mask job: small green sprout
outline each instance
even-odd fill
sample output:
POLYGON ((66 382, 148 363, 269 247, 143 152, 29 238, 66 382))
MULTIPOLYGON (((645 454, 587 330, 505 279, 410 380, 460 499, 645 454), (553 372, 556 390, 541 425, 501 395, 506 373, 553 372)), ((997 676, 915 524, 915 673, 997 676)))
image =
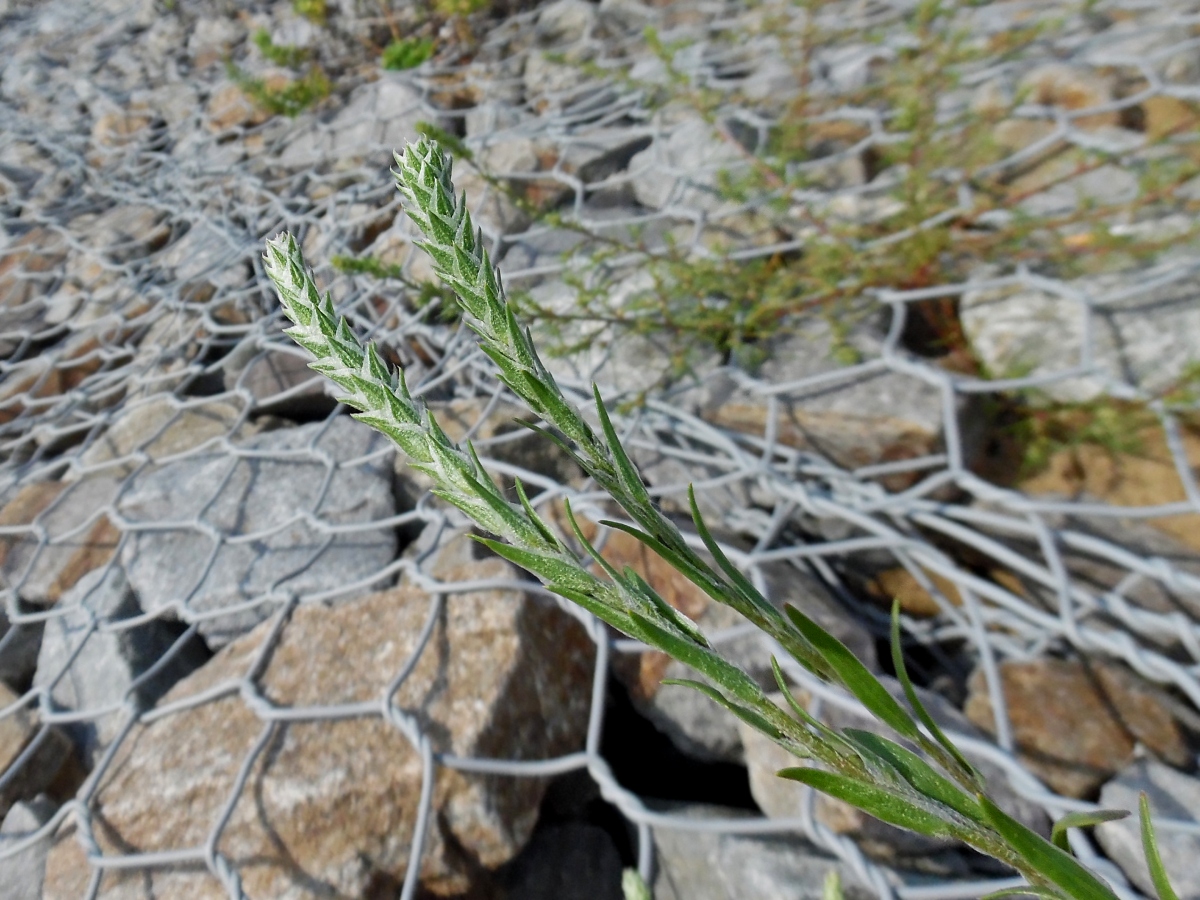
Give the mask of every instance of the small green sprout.
POLYGON ((381 66, 387 70, 403 70, 417 67, 432 57, 435 50, 435 44, 433 40, 426 38, 408 38, 401 40, 394 40, 385 48, 381 56, 381 66))

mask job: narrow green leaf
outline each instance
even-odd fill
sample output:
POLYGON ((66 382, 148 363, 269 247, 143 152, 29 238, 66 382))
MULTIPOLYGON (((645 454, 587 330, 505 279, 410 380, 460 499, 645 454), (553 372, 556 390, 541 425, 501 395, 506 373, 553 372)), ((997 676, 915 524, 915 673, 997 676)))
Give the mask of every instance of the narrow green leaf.
POLYGON ((648 637, 647 643, 690 666, 745 703, 755 707, 767 703, 765 694, 755 681, 739 668, 723 658, 710 649, 665 629, 635 610, 630 615, 648 637))
POLYGON ((520 478, 514 478, 515 488, 519 501, 527 516, 551 548, 560 549, 560 544, 558 538, 541 518, 531 504, 527 496, 520 478))
POLYGON ((854 729, 845 729, 845 734, 886 761, 918 792, 950 808, 974 822, 986 825, 988 820, 976 799, 965 793, 954 783, 937 772, 923 759, 906 748, 875 733, 854 729))
POLYGON ((945 735, 920 700, 915 688, 907 672, 901 645, 900 612, 899 599, 893 601, 891 620, 891 650, 894 667, 906 698, 917 717, 935 739, 950 755, 952 760, 958 764, 965 779, 974 784, 976 788, 983 789, 985 785, 983 777, 961 752, 945 735))
MULTIPOLYGON (((635 505, 644 508, 652 508, 653 504, 640 475, 626 453, 613 426, 597 385, 593 384, 593 392, 600 422, 607 445, 614 462, 620 481, 635 505)), ((632 516, 635 510, 628 510, 632 516)))
POLYGON ((1098 810, 1090 812, 1075 812, 1065 815, 1054 823, 1050 842, 1063 851, 1070 853, 1067 833, 1070 828, 1080 828, 1094 826, 1102 823, 1124 819, 1130 815, 1129 810, 1098 810))
POLYGON ((646 532, 619 522, 605 519, 598 524, 624 532, 636 538, 665 560, 678 571, 703 590, 711 597, 721 603, 725 594, 724 586, 707 572, 697 566, 695 559, 679 552, 646 532))
POLYGON ((1160 854, 1151 818, 1147 793, 1141 792, 1139 799, 1139 809, 1142 841, 1149 871, 1157 893, 1160 900, 1178 900, 1178 896, 1171 885, 1160 854))
POLYGON ((706 548, 721 569, 730 580, 740 596, 747 602, 773 616, 777 615, 775 608, 761 595, 750 581, 732 563, 720 548, 704 522, 695 499, 694 487, 689 484, 688 493, 690 507, 694 525, 706 548))
POLYGON ((778 729, 759 714, 730 700, 722 693, 709 685, 689 679, 664 679, 661 684, 688 687, 708 697, 719 705, 726 709, 760 733, 774 740, 782 736, 778 729))
POLYGON ((844 685, 858 698, 869 711, 904 737, 916 740, 921 736, 914 721, 872 673, 862 664, 844 644, 790 604, 785 607, 788 617, 805 638, 825 660, 844 685))
POLYGON ((1038 897, 1044 900, 1063 900, 1063 894, 1055 889, 1036 886, 1027 885, 1022 887, 999 890, 985 895, 979 900, 1006 900, 1013 897, 1038 897))
POLYGON ((850 804, 885 822, 928 836, 953 838, 959 836, 958 831, 950 823, 915 805, 911 801, 869 784, 842 775, 813 768, 802 767, 782 769, 776 774, 780 777, 799 782, 850 804))
POLYGON ((697 643, 706 647, 710 646, 707 638, 692 620, 666 602, 656 590, 638 573, 630 567, 624 569, 625 583, 628 588, 635 590, 655 607, 664 618, 697 643))
POLYGON ((1117 900, 1116 895, 1094 875, 1071 856, 1008 815, 984 794, 980 792, 978 799, 990 824, 1021 857, 1036 871, 1076 900, 1117 900))

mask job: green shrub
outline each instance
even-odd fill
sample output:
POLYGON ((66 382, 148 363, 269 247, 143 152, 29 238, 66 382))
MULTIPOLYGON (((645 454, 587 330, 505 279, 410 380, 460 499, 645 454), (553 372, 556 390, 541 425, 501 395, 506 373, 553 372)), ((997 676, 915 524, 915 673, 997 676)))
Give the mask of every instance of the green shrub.
POLYGON ((253 36, 253 41, 265 58, 278 65, 291 68, 297 67, 308 59, 310 53, 308 49, 290 45, 278 45, 273 42, 268 31, 260 28, 253 36))
POLYGON ((384 50, 381 56, 381 66, 387 70, 402 70, 414 68, 431 58, 435 50, 435 43, 429 38, 408 38, 401 40, 393 40, 384 50))

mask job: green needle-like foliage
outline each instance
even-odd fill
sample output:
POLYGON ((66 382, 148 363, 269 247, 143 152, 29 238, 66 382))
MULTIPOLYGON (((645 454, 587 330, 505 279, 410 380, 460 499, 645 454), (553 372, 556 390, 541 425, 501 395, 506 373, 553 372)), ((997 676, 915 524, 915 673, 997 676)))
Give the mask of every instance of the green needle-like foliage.
MULTIPOLYGON (((543 421, 542 433, 559 443, 637 524, 603 523, 633 534, 716 600, 741 612, 815 675, 849 690, 882 724, 901 736, 907 746, 876 733, 850 729, 834 733, 792 700, 777 662, 773 668, 789 709, 778 708, 748 675, 713 651, 695 624, 664 601, 634 570, 615 570, 584 537, 567 505, 566 512, 577 539, 603 577, 561 540, 533 508, 518 481, 518 503, 510 502, 484 469, 470 444, 458 448, 372 345, 364 345, 318 289, 295 240, 287 233, 268 242, 265 263, 292 326, 286 332, 317 359, 311 366, 341 387, 357 418, 391 437, 418 469, 434 479, 435 492, 496 538, 480 538, 493 551, 534 574, 549 588, 623 632, 691 666, 707 680, 687 682, 808 764, 779 773, 846 801, 883 820, 926 834, 957 839, 1016 868, 1029 881, 1031 894, 1063 900, 1115 900, 1115 895, 1061 846, 1046 840, 1007 815, 987 796, 980 776, 933 722, 911 685, 899 649, 898 607, 893 609, 893 654, 908 707, 897 701, 842 643, 793 607, 781 614, 728 559, 701 519, 692 496, 693 522, 710 558, 693 551, 677 527, 658 510, 620 441, 598 391, 594 392, 598 431, 572 403, 543 364, 527 330, 521 326, 465 205, 453 189, 451 161, 436 142, 421 139, 397 157, 396 182, 442 281, 454 294, 501 378, 543 421)), ((626 892, 644 889, 630 879, 626 892)))

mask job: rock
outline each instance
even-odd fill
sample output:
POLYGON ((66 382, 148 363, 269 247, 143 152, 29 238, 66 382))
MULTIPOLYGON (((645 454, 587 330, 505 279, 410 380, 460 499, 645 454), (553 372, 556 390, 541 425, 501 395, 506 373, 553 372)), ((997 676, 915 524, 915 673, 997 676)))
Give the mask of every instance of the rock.
MULTIPOLYGON (((838 872, 847 900, 865 900, 876 895, 858 884, 847 865, 822 853, 800 837, 788 835, 755 836, 655 827, 654 838, 657 865, 653 887, 654 900, 789 900, 822 900, 825 881, 831 872, 838 872)), ((694 805, 668 810, 675 814, 697 819, 747 817, 745 811, 694 805)))
POLYGON ((586 0, 556 0, 540 9, 537 19, 535 33, 539 41, 547 45, 574 43, 582 39, 591 29, 597 18, 597 7, 586 0))
MULTIPOLYGON (((1025 765, 1055 791, 1067 797, 1089 798, 1102 784, 1132 760, 1138 743, 1175 766, 1190 766, 1192 758, 1180 729, 1156 690, 1123 667, 1110 663, 1046 658, 1027 661, 1006 661, 999 665, 1007 710, 1019 757, 1025 765)), ((968 718, 985 731, 995 733, 993 710, 984 673, 980 668, 969 678, 969 694, 964 710, 968 718)))
MULTIPOLYGON (((26 331, 32 333, 39 331, 43 310, 37 301, 51 290, 60 277, 60 269, 66 257, 66 243, 59 234, 44 228, 34 228, 0 248, 0 349, 0 356, 9 355, 20 342, 9 332, 26 331)), ((6 380, 12 376, 6 373, 6 380)))
POLYGON ((227 57, 234 46, 245 38, 245 27, 230 18, 198 18, 191 28, 187 43, 187 50, 196 68, 203 68, 227 57))
MULTIPOLYGON (((45 863, 50 844, 49 838, 44 838, 11 856, 0 858, 0 884, 5 885, 5 900, 41 900, 45 863)), ((43 826, 53 814, 53 805, 46 797, 39 797, 30 802, 18 802, 12 806, 0 827, 0 855, 32 832, 43 826)))
POLYGON ((248 399, 250 409, 256 412, 268 412, 283 416, 324 417, 331 413, 336 405, 336 399, 327 389, 325 379, 308 367, 309 357, 305 354, 270 346, 259 348, 256 344, 249 343, 237 347, 226 359, 227 365, 224 371, 224 383, 226 391, 235 391, 248 399))
MULTIPOLYGON (((842 801, 817 793, 814 812, 816 819, 836 833, 851 836, 866 853, 886 861, 906 858, 906 865, 918 865, 917 857, 953 846, 952 842, 928 837, 887 825, 842 801)), ((778 778, 776 774, 780 769, 800 764, 787 751, 744 724, 738 723, 746 753, 752 794, 763 812, 770 818, 802 817, 808 789, 801 785, 778 778)), ((1048 831, 1047 818, 1040 806, 1023 798, 1011 788, 1003 772, 985 758, 977 757, 968 752, 967 757, 983 774, 993 800, 1010 815, 1044 836, 1048 831)), ((892 740, 905 744, 898 735, 867 714, 851 713, 828 702, 820 707, 819 718, 833 729, 856 728, 880 733, 892 740)), ((918 689, 919 697, 941 727, 974 736, 979 734, 963 716, 941 697, 929 691, 918 689)), ((899 683, 891 677, 881 676, 882 683, 901 703, 905 703, 899 683)), ((793 694, 805 709, 816 712, 806 691, 794 689, 793 694)), ((777 693, 770 698, 780 705, 785 703, 783 696, 777 693)))
POLYGON ((1084 314, 1081 297, 1088 297, 1097 306, 1091 327, 1093 374, 1045 381, 1039 386, 1053 401, 1083 402, 1097 398, 1112 384, 1128 384, 1150 395, 1159 395, 1181 382, 1198 357, 1192 335, 1200 332, 1200 295, 1195 278, 1183 267, 1169 262, 1136 274, 1109 275, 1066 283, 1074 296, 1020 283, 968 290, 962 296, 959 316, 972 348, 987 369, 1001 377, 1014 372, 1030 376, 1050 376, 1080 364, 1084 338, 1084 314))
POLYGON ((1101 166, 1074 177, 1071 175, 1082 165, 1082 156, 1074 152, 1057 156, 1013 181, 1008 190, 1010 198, 1019 198, 1014 206, 1030 216, 1047 217, 1064 215, 1088 206, 1118 206, 1128 204, 1137 198, 1140 190, 1138 177, 1128 170, 1112 165, 1101 166))
MULTIPOLYGON (((392 680, 408 664, 433 599, 421 591, 404 587, 333 605, 311 604, 296 608, 255 681, 262 696, 279 707, 372 703, 374 709, 354 717, 279 723, 267 749, 254 765, 217 849, 238 873, 247 898, 362 896, 396 889, 406 870, 421 781, 421 759, 401 730, 377 715, 392 680)), ((415 717, 437 753, 508 759, 540 759, 580 750, 586 732, 593 648, 582 628, 548 599, 514 590, 491 590, 448 597, 416 665, 391 700, 391 706, 415 717)), ((118 847, 148 852, 195 846, 203 841, 230 797, 235 776, 264 728, 259 718, 234 692, 136 728, 124 743, 93 799, 98 839, 107 853, 118 847)), ((421 874, 425 889, 442 896, 466 891, 479 867, 495 868, 515 856, 532 831, 545 784, 539 779, 474 775, 439 767, 434 786, 431 825, 421 874)), ((220 898, 227 891, 203 869, 158 867, 138 872, 111 871, 102 881, 99 898, 121 897, 140 884, 162 898, 220 898)), ((244 676, 272 627, 265 623, 223 649, 204 667, 177 685, 162 701, 171 704, 244 676)), ((91 873, 73 836, 57 842, 48 859, 45 900, 78 896, 91 873)), ((462 563, 444 573, 450 580, 515 579, 516 571, 498 559, 462 563)))
POLYGON ((103 511, 116 497, 121 484, 116 479, 97 477, 75 482, 35 482, 26 484, 0 512, 0 526, 29 525, 27 533, 0 537, 0 578, 25 602, 38 607, 50 607, 85 574, 107 563, 116 551, 121 533, 103 511), (45 536, 45 544, 38 536, 39 529, 45 536))
POLYGON ((269 114, 255 103, 235 84, 225 84, 216 90, 209 99, 206 108, 206 126, 210 131, 219 132, 238 127, 251 127, 262 124, 269 118, 269 114))
MULTIPOLYGON (((1117 864, 1134 885, 1149 897, 1157 894, 1146 864, 1141 837, 1139 817, 1139 796, 1143 791, 1148 796, 1152 821, 1168 818, 1196 824, 1200 801, 1200 781, 1150 759, 1137 760, 1101 789, 1099 803, 1102 808, 1130 810, 1132 814, 1129 818, 1101 825, 1095 829, 1095 835, 1108 857, 1117 864)), ((1200 850, 1200 837, 1196 833, 1156 827, 1158 849, 1169 881, 1180 900, 1200 900, 1200 876, 1195 863, 1200 850)))
POLYGON ((163 246, 171 235, 170 226, 163 221, 164 215, 160 209, 142 204, 129 204, 115 207, 103 213, 85 227, 86 239, 90 246, 104 251, 106 256, 116 263, 125 263, 142 258, 163 246))
POLYGON ((239 434, 253 433, 253 427, 237 429, 243 414, 241 402, 235 400, 206 398, 198 402, 191 400, 184 405, 169 395, 159 394, 143 402, 129 405, 118 414, 106 430, 88 444, 67 476, 67 480, 81 477, 80 473, 97 471, 110 478, 124 478, 145 464, 186 453, 213 442, 239 434))
MULTIPOLYGON (((1018 91, 1027 96, 1028 102, 1044 106, 1055 106, 1071 112, 1089 109, 1112 102, 1115 98, 1113 85, 1111 80, 1091 70, 1059 63, 1053 63, 1036 67, 1020 80, 1018 91)), ((1119 123, 1119 112, 1113 111, 1080 116, 1071 119, 1071 124, 1075 127, 1090 129, 1119 123)))
POLYGON ((119 499, 118 508, 134 530, 120 555, 131 585, 151 613, 174 605, 187 619, 200 618, 200 630, 210 645, 218 648, 266 618, 288 593, 339 592, 377 572, 395 558, 396 534, 391 525, 330 534, 308 523, 306 516, 330 526, 364 525, 393 515, 391 444, 385 437, 348 417, 340 416, 327 422, 263 433, 239 444, 239 455, 216 449, 154 466, 139 474, 119 499), (219 611, 232 606, 238 608, 222 616, 219 611), (172 527, 142 529, 169 522, 172 527))
MULTIPOLYGON (((681 348, 667 336, 638 334, 627 330, 614 330, 603 324, 580 316, 580 290, 559 280, 548 280, 530 290, 530 299, 540 314, 528 325, 547 369, 561 382, 589 391, 593 381, 601 388, 606 401, 616 402, 625 397, 635 397, 670 384, 688 364, 708 372, 720 362, 716 351, 705 347, 681 348)), ((603 301, 594 308, 597 316, 613 315, 648 302, 653 297, 656 286, 653 274, 645 270, 614 279, 603 291, 603 301)))
POLYGON ((195 640, 190 641, 151 679, 135 686, 135 681, 173 647, 181 631, 155 619, 133 627, 121 627, 120 621, 140 616, 143 612, 120 567, 89 573, 58 602, 63 614, 47 620, 33 686, 48 690, 55 708, 93 714, 88 721, 72 724, 66 729, 79 746, 82 758, 91 764, 118 734, 125 717, 123 710, 114 714, 130 695, 139 708, 150 705, 176 681, 202 664, 208 655, 195 640))
POLYGON ((867 591, 885 608, 890 610, 893 600, 899 600, 902 610, 905 614, 922 618, 937 616, 943 612, 942 601, 954 606, 960 606, 962 602, 961 596, 954 582, 935 572, 925 572, 940 598, 936 597, 908 570, 900 565, 880 571, 873 575, 867 584, 867 591))
POLYGON ((284 149, 278 161, 283 167, 297 169, 323 167, 344 170, 369 162, 372 168, 384 169, 392 164, 392 150, 401 151, 408 141, 417 139, 417 122, 430 121, 440 126, 446 125, 428 110, 417 91, 390 73, 384 73, 380 79, 356 88, 341 111, 327 123, 315 123, 296 129, 296 134, 284 149))
POLYGON ((164 270, 164 278, 177 283, 180 298, 190 303, 205 304, 220 290, 240 287, 247 279, 246 259, 249 255, 243 246, 212 222, 202 219, 193 224, 187 233, 164 249, 154 262, 164 270))
MULTIPOLYGON (((14 803, 31 799, 49 788, 68 765, 71 754, 71 742, 58 728, 50 727, 42 736, 37 748, 0 792, 0 815, 6 815, 14 803)), ((0 682, 0 710, 5 713, 0 719, 0 772, 7 776, 13 763, 43 731, 35 716, 25 708, 14 708, 20 698, 0 682)))
POLYGON ((679 209, 694 212, 705 211, 711 213, 734 206, 731 200, 722 197, 717 184, 718 173, 723 170, 732 170, 745 160, 740 148, 716 135, 710 125, 701 119, 688 117, 677 122, 666 137, 660 137, 649 147, 633 156, 629 165, 635 196, 640 203, 653 209, 679 209))

